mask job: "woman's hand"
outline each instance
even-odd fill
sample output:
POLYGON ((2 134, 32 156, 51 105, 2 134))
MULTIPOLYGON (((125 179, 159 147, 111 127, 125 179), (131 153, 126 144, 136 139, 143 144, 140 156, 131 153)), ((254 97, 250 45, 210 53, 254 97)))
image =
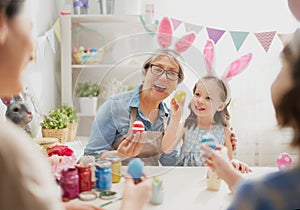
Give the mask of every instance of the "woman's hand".
POLYGON ((101 208, 97 207, 90 204, 87 204, 75 201, 70 201, 65 203, 64 202, 64 206, 66 210, 84 210, 82 209, 87 210, 104 210, 101 208))
POLYGON ((173 98, 172 98, 170 106, 171 110, 171 120, 175 122, 179 122, 181 119, 183 111, 184 101, 183 103, 179 102, 178 102, 173 98))
POLYGON ((241 173, 247 173, 252 172, 251 168, 245 163, 236 159, 232 159, 231 162, 235 169, 239 170, 241 173))
POLYGON ((143 148, 146 137, 146 132, 137 132, 137 133, 133 135, 132 132, 131 133, 126 139, 122 141, 118 147, 117 152, 122 158, 131 157, 135 157, 140 154, 140 153, 143 148))
POLYGON ((218 176, 222 179, 228 184, 230 188, 233 188, 241 179, 242 178, 240 173, 234 168, 228 157, 227 152, 227 148, 221 145, 218 145, 216 151, 211 148, 206 144, 201 144, 201 148, 205 154, 201 156, 205 161, 204 160, 204 165, 209 167, 218 174, 218 176))
POLYGON ((133 178, 129 177, 131 178, 126 178, 124 192, 123 191, 122 204, 121 209, 124 210, 130 209, 131 210, 142 210, 146 203, 148 203, 151 197, 152 191, 151 192, 152 186, 152 179, 144 178, 143 181, 139 182, 138 184, 134 184, 133 178))

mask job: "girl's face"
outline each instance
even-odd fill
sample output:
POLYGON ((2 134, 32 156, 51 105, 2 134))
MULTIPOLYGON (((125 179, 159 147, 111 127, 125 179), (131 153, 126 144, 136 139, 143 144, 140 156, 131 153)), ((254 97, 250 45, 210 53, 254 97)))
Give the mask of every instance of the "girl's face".
POLYGON ((271 87, 271 93, 273 105, 275 107, 277 107, 281 101, 282 97, 283 97, 287 91, 291 89, 293 84, 292 80, 291 71, 289 68, 290 68, 285 60, 283 59, 282 63, 282 67, 277 77, 274 81, 271 87))
POLYGON ((171 71, 173 71, 169 73, 175 74, 173 73, 178 74, 179 72, 179 67, 178 65, 173 59, 166 56, 161 56, 154 60, 151 64, 155 65, 154 66, 148 68, 146 73, 143 85, 143 91, 145 92, 153 98, 153 100, 157 101, 161 101, 168 97, 176 88, 178 83, 178 79, 174 81, 169 79, 168 78, 165 71, 163 74, 159 75, 154 74, 151 68, 153 68, 171 71))
POLYGON ((6 96, 15 95, 19 93, 22 89, 22 72, 25 67, 32 58, 33 52, 33 42, 31 34, 32 28, 31 22, 28 16, 24 15, 23 9, 16 16, 11 19, 7 19, 3 11, 0 16, 0 34, 1 38, 0 45, 0 81, 1 85, 0 92, 0 96, 6 96))
POLYGON ((192 100, 191 103, 191 108, 197 117, 211 117, 212 120, 214 116, 217 111, 221 111, 223 110, 225 106, 225 102, 222 101, 220 96, 222 91, 220 87, 217 85, 215 81, 211 80, 203 79, 205 80, 200 81, 197 86, 192 100))

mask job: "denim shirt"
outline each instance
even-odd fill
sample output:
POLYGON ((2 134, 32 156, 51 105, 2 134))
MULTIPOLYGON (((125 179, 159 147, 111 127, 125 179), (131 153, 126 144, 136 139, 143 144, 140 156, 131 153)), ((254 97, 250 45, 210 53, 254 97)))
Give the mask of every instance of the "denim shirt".
MULTIPOLYGON (((96 153, 100 155, 104 152, 109 151, 114 142, 123 136, 127 134, 130 124, 130 114, 131 108, 136 107, 137 111, 136 119, 141 120, 144 124, 146 131, 163 131, 163 116, 169 116, 170 111, 165 102, 161 102, 159 106, 159 113, 157 118, 154 124, 148 119, 140 109, 140 90, 142 87, 141 85, 132 91, 115 95, 106 100, 98 109, 91 131, 89 141, 84 151, 84 155, 94 154, 96 153)), ((171 154, 162 154, 160 159, 161 165, 174 165, 177 161, 178 157, 178 153, 175 149, 171 154)))

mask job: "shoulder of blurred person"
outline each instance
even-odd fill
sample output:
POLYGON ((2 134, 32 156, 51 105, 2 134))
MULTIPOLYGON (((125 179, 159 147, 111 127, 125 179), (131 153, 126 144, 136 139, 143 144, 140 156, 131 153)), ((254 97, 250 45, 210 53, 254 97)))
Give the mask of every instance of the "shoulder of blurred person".
POLYGON ((236 196, 234 201, 228 209, 299 209, 300 205, 299 194, 300 183, 298 181, 300 174, 300 167, 297 167, 291 170, 275 172, 268 175, 262 179, 254 182, 250 180, 241 182, 237 187, 236 196))
POLYGON ((25 210, 30 209, 34 209, 57 210, 64 209, 62 205, 59 188, 56 184, 52 175, 49 163, 44 155, 38 149, 32 141, 32 139, 27 136, 22 129, 18 127, 9 121, 0 124, 0 166, 1 170, 0 177, 1 194, 0 199, 0 209, 21 209, 25 210))

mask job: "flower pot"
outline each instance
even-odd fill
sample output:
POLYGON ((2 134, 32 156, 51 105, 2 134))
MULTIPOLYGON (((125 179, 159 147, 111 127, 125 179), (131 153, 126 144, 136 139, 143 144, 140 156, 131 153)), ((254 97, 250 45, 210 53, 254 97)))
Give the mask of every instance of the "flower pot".
POLYGON ((95 115, 97 107, 97 97, 91 97, 93 98, 85 97, 81 97, 79 98, 79 102, 80 110, 81 114, 91 115, 95 115))

